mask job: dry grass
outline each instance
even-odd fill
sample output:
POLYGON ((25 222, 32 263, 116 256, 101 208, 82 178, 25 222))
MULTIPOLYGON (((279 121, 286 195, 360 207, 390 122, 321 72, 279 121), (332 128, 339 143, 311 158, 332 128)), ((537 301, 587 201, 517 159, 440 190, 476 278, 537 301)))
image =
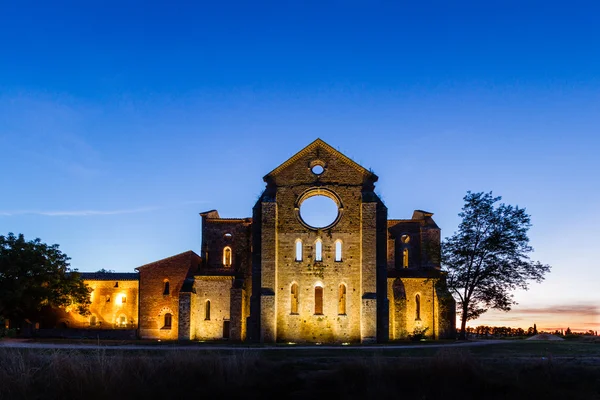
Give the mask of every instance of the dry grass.
POLYGON ((531 360, 501 360, 493 361, 473 358, 467 349, 440 349, 434 357, 386 357, 382 355, 344 357, 340 359, 291 357, 275 360, 266 358, 258 352, 249 350, 224 353, 191 351, 184 352, 168 351, 142 352, 105 351, 53 351, 0 349, 0 399, 127 399, 182 398, 239 399, 268 398, 305 399, 332 398, 357 399, 371 398, 466 399, 600 399, 600 367, 596 365, 582 365, 549 359, 531 360))

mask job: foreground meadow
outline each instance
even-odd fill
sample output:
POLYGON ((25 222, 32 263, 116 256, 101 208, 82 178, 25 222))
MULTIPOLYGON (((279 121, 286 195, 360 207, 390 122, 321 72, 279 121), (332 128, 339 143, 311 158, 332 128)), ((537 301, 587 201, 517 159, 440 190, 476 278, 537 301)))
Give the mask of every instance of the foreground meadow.
POLYGON ((0 399, 129 399, 180 398, 184 397, 222 399, 284 398, 288 399, 327 398, 363 399, 368 398, 469 399, 600 399, 600 344, 576 342, 515 342, 475 347, 392 349, 381 348, 365 349, 253 349, 211 350, 209 346, 187 350, 123 350, 116 347, 106 347, 95 350, 53 350, 0 348, 0 399))

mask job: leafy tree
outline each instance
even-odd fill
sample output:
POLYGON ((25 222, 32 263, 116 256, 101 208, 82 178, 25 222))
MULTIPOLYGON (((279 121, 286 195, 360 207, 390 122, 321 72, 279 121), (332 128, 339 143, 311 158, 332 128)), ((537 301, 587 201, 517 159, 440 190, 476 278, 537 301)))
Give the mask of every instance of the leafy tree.
POLYGON ((80 278, 79 273, 69 268, 69 257, 60 251, 58 245, 47 245, 38 238, 27 242, 22 234, 15 236, 12 232, 6 236, 0 235, 0 315, 11 320, 18 321, 36 317, 43 306, 50 306, 59 307, 74 306, 80 314, 85 315, 89 314, 88 307, 90 303, 89 289, 80 278))
POLYGON ((504 204, 495 205, 502 197, 493 197, 491 193, 473 193, 469 191, 464 198, 465 203, 459 215, 462 219, 458 231, 442 242, 442 263, 448 272, 447 280, 449 288, 458 298, 458 306, 461 317, 461 327, 460 338, 465 339, 466 322, 477 318, 490 308, 509 311, 512 305, 516 304, 511 293, 514 289, 527 289, 529 280, 540 282, 544 279, 544 274, 550 270, 550 266, 531 261, 527 255, 534 250, 529 245, 528 231, 531 225, 530 218, 525 209, 504 204))

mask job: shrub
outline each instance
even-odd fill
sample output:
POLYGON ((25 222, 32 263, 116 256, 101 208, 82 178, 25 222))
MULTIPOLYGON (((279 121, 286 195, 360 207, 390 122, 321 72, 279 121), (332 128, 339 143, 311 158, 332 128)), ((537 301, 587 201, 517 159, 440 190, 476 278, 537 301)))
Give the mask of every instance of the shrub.
POLYGON ((425 339, 426 332, 427 332, 429 328, 428 327, 420 328, 418 328, 418 327, 414 329, 413 333, 409 335, 409 339, 412 341, 420 341, 424 339, 425 339))

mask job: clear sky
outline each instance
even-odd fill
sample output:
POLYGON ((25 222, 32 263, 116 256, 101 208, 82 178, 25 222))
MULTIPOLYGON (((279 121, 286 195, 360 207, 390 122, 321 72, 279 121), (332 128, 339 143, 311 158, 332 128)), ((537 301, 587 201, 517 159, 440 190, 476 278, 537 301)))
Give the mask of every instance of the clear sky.
POLYGON ((511 313, 489 313, 474 323, 545 328, 600 329, 600 234, 600 156, 600 7, 597 2, 507 1, 471 2, 404 2, 364 1, 181 2, 75 1, 0 1, 0 234, 14 232, 59 245, 81 272, 104 268, 122 271, 190 249, 200 252, 200 212, 215 208, 225 217, 246 217, 264 186, 261 177, 318 136, 381 177, 376 188, 388 207, 390 218, 409 218, 415 208, 431 211, 446 236, 458 226, 465 191, 492 191, 508 203, 525 207, 532 217, 533 258, 554 266, 545 282, 515 295, 520 304, 511 313))

